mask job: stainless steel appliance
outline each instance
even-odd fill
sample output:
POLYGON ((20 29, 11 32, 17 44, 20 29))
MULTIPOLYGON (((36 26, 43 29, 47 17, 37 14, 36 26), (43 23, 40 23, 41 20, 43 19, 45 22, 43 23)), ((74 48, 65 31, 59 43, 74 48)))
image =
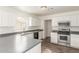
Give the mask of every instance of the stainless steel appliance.
POLYGON ((58 44, 66 46, 70 46, 70 22, 59 22, 58 25, 58 44))

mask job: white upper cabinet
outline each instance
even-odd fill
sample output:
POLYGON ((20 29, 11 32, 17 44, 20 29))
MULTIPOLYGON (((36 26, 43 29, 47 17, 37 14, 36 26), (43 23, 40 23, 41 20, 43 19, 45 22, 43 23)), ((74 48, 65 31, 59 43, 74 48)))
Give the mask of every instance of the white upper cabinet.
POLYGON ((71 16, 70 15, 71 25, 72 26, 78 26, 78 23, 77 18, 79 18, 75 15, 71 16))
POLYGON ((58 26, 58 23, 61 22, 66 21, 70 21, 69 17, 67 16, 57 16, 59 17, 54 17, 52 21, 52 26, 58 26))
POLYGON ((71 22, 71 26, 79 26, 79 15, 76 15, 72 16, 71 22))
POLYGON ((0 14, 0 26, 15 26, 16 22, 16 15, 13 13, 12 13, 1 11, 0 14))
POLYGON ((3 11, 3 9, 0 9, 0 26, 13 26, 11 27, 16 26, 17 22, 17 20, 21 20, 19 23, 22 23, 20 24, 25 23, 26 25, 27 26, 39 26, 40 24, 39 18, 37 16, 31 15, 30 15, 26 13, 21 12, 15 9, 13 9, 9 8, 12 10, 8 11, 10 10, 6 7, 3 11), (18 19, 19 16, 20 19, 18 19), (25 21, 23 21, 23 20, 24 20, 25 21), (28 20, 28 21, 27 22, 27 20, 28 20), (21 21, 22 21, 22 22, 21 22, 21 21))
POLYGON ((69 21, 72 27, 73 26, 79 26, 79 15, 68 15, 66 16, 62 16, 54 17, 52 21, 52 26, 58 26, 58 22, 65 21, 69 21))
POLYGON ((29 17, 28 27, 29 26, 40 26, 40 20, 38 18, 34 17, 29 17))

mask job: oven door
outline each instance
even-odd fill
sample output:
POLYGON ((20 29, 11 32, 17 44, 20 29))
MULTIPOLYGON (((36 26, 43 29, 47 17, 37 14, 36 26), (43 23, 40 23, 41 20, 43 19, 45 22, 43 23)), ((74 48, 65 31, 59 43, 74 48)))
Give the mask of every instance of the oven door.
POLYGON ((58 37, 58 41, 61 42, 65 43, 69 43, 70 41, 69 35, 64 35, 60 34, 58 37))
POLYGON ((65 35, 59 34, 58 37, 58 44, 66 46, 70 46, 70 36, 69 35, 65 35))

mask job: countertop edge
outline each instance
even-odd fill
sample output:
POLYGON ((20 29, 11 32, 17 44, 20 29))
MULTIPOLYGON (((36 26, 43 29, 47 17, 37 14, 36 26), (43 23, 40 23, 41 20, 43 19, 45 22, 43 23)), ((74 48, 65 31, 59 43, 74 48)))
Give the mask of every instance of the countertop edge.
POLYGON ((43 41, 41 39, 41 41, 37 43, 28 49, 22 52, 23 53, 25 53, 37 45, 43 41))
POLYGON ((5 35, 10 35, 19 34, 29 32, 39 31, 37 32, 42 31, 44 30, 42 29, 32 29, 34 30, 29 30, 16 32, 5 33, 1 33, 0 36, 5 35))
MULTIPOLYGON (((70 31, 70 34, 79 34, 79 31, 70 31)), ((58 30, 53 30, 50 32, 58 32, 58 30)))

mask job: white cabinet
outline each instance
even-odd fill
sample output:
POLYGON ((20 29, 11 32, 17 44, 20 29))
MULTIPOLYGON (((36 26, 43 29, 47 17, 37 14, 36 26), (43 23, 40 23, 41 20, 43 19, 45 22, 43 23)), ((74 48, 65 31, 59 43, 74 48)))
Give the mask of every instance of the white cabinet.
POLYGON ((43 39, 43 31, 40 31, 39 34, 39 39, 43 39))
POLYGON ((74 22, 75 22, 75 26, 79 26, 79 15, 75 15, 76 18, 74 22))
POLYGON ((51 35, 51 41, 50 39, 51 43, 57 43, 57 33, 52 32, 51 35))
MULTIPOLYGON (((27 43, 26 46, 27 44, 27 48, 31 48, 29 47, 33 46, 33 44, 36 44, 34 43, 38 41, 35 39, 34 40, 33 33, 29 33, 25 35, 23 36, 25 36, 27 40, 26 39, 27 43)), ((27 53, 41 53, 41 43, 38 44, 26 52, 27 53)))
POLYGON ((71 24, 71 26, 79 26, 79 15, 72 15, 74 16, 70 16, 71 24))
POLYGON ((26 52, 27 53, 41 53, 41 43, 38 44, 31 49, 26 52))
POLYGON ((58 26, 59 21, 60 22, 62 22, 65 21, 63 22, 67 21, 71 21, 69 18, 71 17, 67 16, 57 16, 59 17, 54 17, 52 21, 52 26, 58 26))
POLYGON ((75 34, 71 34, 71 47, 78 48, 79 48, 79 35, 75 34))
POLYGON ((75 15, 71 16, 70 15, 71 25, 72 26, 78 26, 78 17, 75 15))
POLYGON ((79 15, 65 15, 67 16, 63 16, 53 17, 52 24, 52 26, 58 26, 58 22, 69 21, 70 21, 70 25, 73 26, 79 26, 79 15))
POLYGON ((16 14, 8 12, 3 11, 1 12, 0 13, 0 26, 15 26, 16 22, 16 14))
POLYGON ((24 33, 20 34, 17 34, 16 37, 15 45, 16 47, 16 51, 19 52, 23 51, 27 48, 29 48, 35 43, 33 38, 33 34, 31 33, 24 33))
POLYGON ((34 17, 29 17, 28 24, 28 26, 40 26, 40 20, 38 18, 34 17))

